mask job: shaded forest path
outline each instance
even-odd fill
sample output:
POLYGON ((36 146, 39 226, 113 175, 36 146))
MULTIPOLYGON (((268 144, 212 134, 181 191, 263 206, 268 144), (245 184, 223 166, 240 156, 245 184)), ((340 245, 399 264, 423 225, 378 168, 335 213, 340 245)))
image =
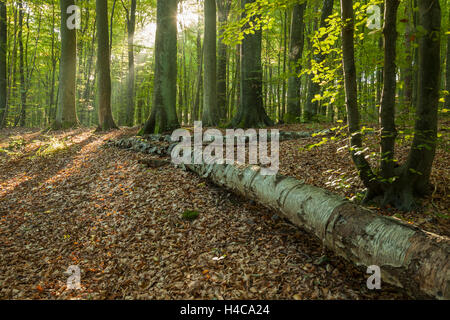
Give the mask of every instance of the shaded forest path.
POLYGON ((152 170, 139 163, 146 155, 113 148, 105 148, 105 141, 136 133, 130 129, 95 135, 88 128, 46 135, 35 132, 23 134, 24 141, 7 132, 0 137, 0 148, 11 147, 9 155, 0 152, 0 298, 66 299, 71 298, 94 299, 324 299, 397 299, 408 298, 395 288, 383 284, 381 291, 369 291, 366 287, 367 274, 331 255, 327 261, 321 261, 322 249, 319 241, 281 219, 268 210, 215 187, 192 173, 168 166, 152 170), (66 291, 67 277, 64 273, 70 265, 78 265, 81 270, 82 291, 66 291), (180 216, 186 210, 196 210, 200 213, 197 220, 189 223, 180 216))

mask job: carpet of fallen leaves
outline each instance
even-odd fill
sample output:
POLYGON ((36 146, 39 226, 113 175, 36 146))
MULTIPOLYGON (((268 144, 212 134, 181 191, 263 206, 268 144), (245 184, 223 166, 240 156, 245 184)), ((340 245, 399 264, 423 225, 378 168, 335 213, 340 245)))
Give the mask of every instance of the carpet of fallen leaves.
MULTIPOLYGON (((151 169, 138 162, 150 156, 105 146, 106 141, 136 133, 132 128, 97 135, 90 128, 47 134, 34 130, 0 130, 0 299, 404 299, 409 298, 399 290, 383 283, 382 291, 369 291, 366 287, 366 274, 328 252, 324 253, 320 241, 288 223, 273 212, 212 185, 194 174, 169 166, 151 169), (72 264, 81 268, 81 290, 67 290, 67 270, 72 264), (199 211, 199 217, 193 221, 184 220, 181 216, 187 210, 199 211)), ((350 189, 341 190, 329 185, 324 171, 336 168, 352 172, 352 167, 343 153, 336 156, 336 147, 325 145, 306 154, 299 151, 299 146, 312 142, 299 140, 282 142, 281 172, 303 178, 308 182, 349 195, 357 191, 350 189)), ((449 204, 439 187, 437 193, 446 199, 436 199, 436 205, 449 204)), ((437 167, 448 171, 446 160, 437 167)), ((449 179, 434 173, 435 179, 449 179)), ((441 225, 434 220, 435 229, 441 225)))

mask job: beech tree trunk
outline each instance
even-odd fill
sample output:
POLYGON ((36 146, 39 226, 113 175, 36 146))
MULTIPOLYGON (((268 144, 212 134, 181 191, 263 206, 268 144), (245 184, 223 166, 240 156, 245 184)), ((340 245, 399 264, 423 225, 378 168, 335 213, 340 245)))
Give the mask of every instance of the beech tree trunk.
POLYGON ((223 35, 224 31, 223 28, 226 24, 228 20, 228 16, 231 4, 231 0, 218 0, 217 3, 218 12, 219 30, 218 50, 217 67, 217 107, 220 114, 221 119, 226 119, 227 115, 227 45, 223 41, 223 35))
POLYGON ((6 119, 7 111, 7 14, 6 1, 2 0, 0 2, 0 129, 3 127, 4 119, 6 119))
POLYGON ((192 124, 199 119, 200 101, 200 94, 203 83, 202 82, 203 76, 202 78, 203 68, 203 49, 201 41, 200 22, 200 17, 198 17, 197 30, 196 44, 197 66, 197 74, 195 86, 195 92, 193 100, 192 111, 191 119, 190 124, 192 124))
POLYGON ((128 67, 127 90, 127 109, 125 117, 125 124, 131 127, 134 125, 135 109, 135 73, 134 50, 134 36, 135 32, 136 10, 136 0, 131 0, 131 7, 129 13, 127 11, 127 21, 128 43, 128 67))
POLYGON ((350 137, 350 143, 352 159, 359 170, 359 175, 366 186, 372 187, 377 184, 372 180, 374 176, 369 164, 364 155, 360 152, 362 149, 362 137, 360 131, 360 116, 358 108, 356 74, 356 69, 354 55, 354 25, 353 4, 353 0, 341 0, 341 15, 342 19, 345 23, 342 29, 343 72, 344 76, 345 99, 347 111, 347 115, 350 137))
POLYGON ((69 29, 67 23, 69 16, 67 12, 68 7, 75 4, 75 0, 60 0, 61 18, 61 47, 60 70, 60 91, 56 117, 53 127, 55 129, 65 129, 77 126, 78 122, 76 111, 76 79, 77 47, 76 28, 69 29))
POLYGON ((215 0, 204 0, 204 7, 205 22, 204 29, 204 94, 204 105, 202 119, 204 126, 217 126, 219 123, 220 115, 217 106, 217 99, 216 74, 217 70, 216 45, 216 5, 215 0))
MULTIPOLYGON (((267 115, 263 106, 261 50, 262 40, 262 31, 260 29, 251 34, 245 34, 241 46, 241 62, 240 103, 236 114, 232 121, 232 126, 236 128, 255 128, 268 126, 274 124, 267 115)), ((255 0, 241 0, 241 6, 244 10, 246 4, 255 2, 255 0)), ((254 22, 255 16, 250 20, 254 22)))
POLYGON ((381 143, 380 151, 382 156, 381 163, 381 174, 384 179, 389 179, 393 177, 394 173, 394 161, 395 141, 397 134, 395 123, 396 74, 396 48, 397 32, 396 28, 397 12, 400 0, 390 0, 385 1, 384 24, 383 28, 384 40, 384 59, 383 88, 380 106, 381 143))
POLYGON ((306 7, 306 2, 299 4, 295 4, 293 8, 292 15, 289 51, 289 69, 290 75, 288 80, 287 103, 287 110, 284 119, 286 123, 296 123, 300 122, 301 118, 300 93, 301 85, 300 70, 301 72, 301 61, 304 43, 304 15, 306 7))
POLYGON ((155 69, 153 93, 153 107, 149 118, 140 133, 144 134, 159 133, 171 131, 179 127, 179 124, 176 110, 177 58, 177 0, 157 0, 157 24, 155 44, 155 69))
POLYGON ((19 32, 18 36, 19 44, 19 62, 20 84, 21 110, 19 116, 20 126, 25 128, 26 122, 26 110, 27 106, 26 97, 26 85, 25 81, 24 58, 23 32, 23 21, 24 15, 23 4, 22 0, 19 0, 18 6, 19 14, 19 32))
POLYGON ((445 105, 448 110, 450 107, 450 34, 448 34, 447 36, 447 40, 446 59, 446 90, 448 93, 445 99, 445 105))
POLYGON ((113 119, 111 108, 111 86, 110 63, 109 38, 108 29, 108 17, 107 0, 96 0, 96 11, 97 33, 98 44, 97 47, 97 61, 99 77, 98 78, 98 94, 99 124, 98 131, 106 131, 112 129, 116 129, 117 127, 113 119))

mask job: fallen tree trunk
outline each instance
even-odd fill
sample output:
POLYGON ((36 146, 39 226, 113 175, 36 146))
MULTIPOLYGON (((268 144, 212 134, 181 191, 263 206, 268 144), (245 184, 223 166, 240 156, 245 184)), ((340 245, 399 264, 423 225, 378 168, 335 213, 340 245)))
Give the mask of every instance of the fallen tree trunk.
POLYGON ((260 174, 260 168, 256 166, 205 164, 198 165, 190 164, 185 166, 192 171, 233 192, 255 201, 282 214, 294 224, 317 236, 329 250, 358 266, 367 267, 375 264, 381 268, 381 280, 402 288, 412 296, 420 298, 431 297, 439 299, 450 299, 450 239, 426 232, 395 219, 376 214, 341 197, 293 178, 280 175, 266 176, 260 174))
POLYGON ((381 268, 382 280, 402 288, 415 297, 431 296, 440 299, 450 299, 450 242, 448 238, 428 233, 391 218, 378 215, 360 206, 355 205, 336 195, 293 178, 279 175, 267 176, 259 174, 259 166, 239 167, 235 165, 212 165, 186 165, 189 169, 223 187, 281 213, 294 224, 314 234, 323 241, 324 245, 335 253, 359 266, 377 265, 381 268))

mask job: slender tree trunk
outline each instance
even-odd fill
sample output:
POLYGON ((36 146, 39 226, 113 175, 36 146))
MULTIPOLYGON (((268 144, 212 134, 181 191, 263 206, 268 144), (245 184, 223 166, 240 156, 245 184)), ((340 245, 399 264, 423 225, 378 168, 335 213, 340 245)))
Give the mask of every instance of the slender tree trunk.
MULTIPOLYGON (((318 120, 317 118, 319 107, 319 101, 313 101, 316 95, 320 93, 320 85, 316 82, 313 81, 313 76, 308 77, 308 89, 305 107, 304 115, 305 121, 312 121, 318 120)), ((320 23, 320 28, 325 28, 327 25, 326 20, 332 13, 333 8, 334 0, 324 0, 323 5, 320 23)), ((320 53, 312 55, 314 60, 317 64, 321 64, 325 59, 325 55, 320 53)), ((326 37, 325 35, 322 39, 326 37)))
POLYGON ((109 46, 109 51, 111 54, 112 49, 113 37, 113 28, 114 18, 115 8, 117 0, 114 0, 113 3, 111 13, 110 21, 110 25, 109 46))
MULTIPOLYGON (((376 75, 377 80, 376 85, 376 110, 377 116, 379 119, 380 105, 382 92, 383 82, 383 65, 378 65, 376 71, 377 77, 376 75)), ((381 54, 383 51, 383 38, 381 35, 378 40, 378 55, 377 60, 381 60, 381 54)), ((384 19, 384 3, 383 3, 379 6, 381 7, 380 12, 382 16, 381 18, 384 19)))
POLYGON ((97 33, 97 61, 99 77, 98 78, 98 96, 99 94, 98 103, 99 103, 98 110, 99 122, 98 131, 106 131, 112 129, 116 129, 117 127, 113 119, 111 108, 111 86, 110 63, 109 38, 108 31, 108 17, 107 0, 96 0, 96 11, 97 33))
POLYGON ((447 40, 446 59, 446 87, 447 95, 445 99, 445 107, 448 109, 450 109, 450 34, 447 35, 447 40))
POLYGON ((200 22, 200 17, 198 17, 197 32, 196 44, 197 60, 197 78, 196 83, 195 94, 193 103, 192 112, 191 123, 199 119, 200 99, 200 94, 202 85, 203 57, 203 50, 201 41, 200 22))
POLYGON ((205 12, 204 51, 204 105, 202 119, 204 126, 216 126, 219 124, 220 116, 217 103, 217 97, 216 74, 217 70, 216 57, 216 5, 215 0, 205 0, 204 3, 205 12))
POLYGON ((127 92, 128 97, 127 102, 127 109, 125 119, 125 124, 130 127, 134 125, 135 103, 135 73, 134 50, 134 36, 135 32, 136 10, 136 0, 132 0, 129 15, 127 13, 127 20, 128 42, 128 67, 127 92))
POLYGON ((145 134, 167 132, 178 128, 179 124, 176 111, 177 54, 177 0, 157 0, 157 24, 155 46, 155 69, 153 93, 153 107, 149 118, 140 133, 145 134))
MULTIPOLYGON (((237 112, 232 121, 232 126, 242 128, 253 128, 262 127, 274 124, 267 115, 263 106, 262 87, 262 71, 261 58, 262 30, 254 30, 254 33, 245 35, 241 45, 241 85, 240 104, 237 112)), ((255 3, 255 0, 241 0, 241 6, 244 10, 246 3, 255 3)), ((255 17, 251 17, 251 21, 254 21, 255 17)))
POLYGON ((203 70, 203 49, 200 42, 201 41, 198 37, 197 42, 197 46, 198 44, 197 50, 198 70, 195 95, 193 107, 192 116, 193 121, 191 122, 198 120, 199 118, 201 88, 203 83, 203 76, 202 78, 203 70))
POLYGON ((366 187, 374 187, 375 183, 371 180, 374 176, 369 164, 362 153, 362 137, 360 131, 360 116, 358 107, 355 57, 354 52, 354 25, 353 0, 341 0, 341 16, 343 21, 346 21, 342 29, 343 72, 344 76, 345 97, 346 103, 348 123, 350 136, 350 143, 352 159, 359 170, 359 175, 366 187))
POLYGON ((440 46, 441 8, 438 0, 418 0, 420 19, 420 25, 426 30, 426 34, 422 36, 419 42, 419 63, 418 78, 419 82, 416 112, 415 131, 411 149, 406 165, 404 182, 408 187, 413 186, 412 194, 423 195, 430 193, 430 184, 429 180, 436 150, 437 134, 437 119, 439 100, 440 78, 441 71, 440 46))
POLYGON ((96 17, 94 20, 94 25, 92 33, 92 38, 90 48, 90 52, 87 58, 88 60, 88 66, 86 72, 86 80, 85 87, 83 95, 83 100, 85 104, 85 106, 84 106, 88 113, 88 115, 90 115, 92 110, 93 110, 93 105, 91 95, 91 84, 92 82, 95 86, 95 81, 97 73, 95 71, 94 74, 94 79, 91 83, 92 70, 92 66, 94 58, 95 45, 96 31, 96 17))
POLYGON ((396 48, 397 32, 396 28, 397 12, 399 4, 399 0, 386 0, 385 5, 383 35, 384 33, 384 60, 383 87, 380 110, 381 138, 381 174, 384 179, 389 179, 393 177, 394 173, 394 164, 395 141, 397 134, 395 123, 396 72, 396 48))
MULTIPOLYGON (((186 57, 187 51, 186 53, 187 41, 187 31, 185 28, 183 31, 183 51, 182 49, 183 54, 182 59, 183 75, 184 85, 182 88, 184 97, 183 112, 183 121, 181 121, 185 124, 188 124, 189 120, 189 112, 190 98, 189 94, 190 90, 190 82, 188 76, 188 70, 187 72, 188 67, 186 61, 186 57)), ((189 68, 189 75, 191 74, 192 68, 192 59, 190 59, 189 68)))
POLYGON ((231 114, 232 114, 239 108, 241 99, 241 45, 239 44, 237 45, 236 46, 236 56, 235 54, 236 62, 235 79, 236 82, 235 99, 231 114))
POLYGON ((7 51, 7 14, 6 1, 2 0, 0 2, 0 130, 3 126, 4 120, 7 114, 7 51))
POLYGON ((299 4, 295 4, 292 13, 289 52, 289 69, 288 90, 287 94, 288 98, 287 105, 287 112, 284 120, 288 123, 296 123, 300 122, 301 118, 300 93, 301 85, 301 80, 300 76, 301 66, 300 61, 302 57, 304 42, 304 15, 306 7, 306 2, 299 4))
POLYGON ((75 1, 73 0, 60 0, 61 18, 61 47, 60 70, 60 92, 56 120, 53 127, 56 129, 65 129, 79 125, 76 112, 76 79, 77 49, 76 28, 70 29, 67 24, 69 16, 67 11, 68 7, 74 5, 75 1))
POLYGON ((22 0, 19 0, 19 36, 18 34, 19 42, 19 63, 20 85, 21 109, 19 117, 20 119, 20 126, 25 128, 26 120, 26 87, 25 80, 24 59, 25 59, 24 55, 23 32, 23 19, 24 17, 23 4, 22 0))
MULTIPOLYGON (((50 95, 49 99, 50 101, 49 106, 48 119, 48 123, 52 123, 50 122, 57 118, 56 117, 56 113, 54 110, 55 100, 54 102, 55 95, 56 73, 57 59, 55 47, 56 47, 55 42, 55 33, 52 33, 52 46, 51 44, 52 68, 51 80, 50 95)), ((52 27, 55 28, 55 4, 52 0, 52 27)))
POLYGON ((217 106, 220 113, 221 119, 226 119, 227 115, 227 47, 223 40, 223 34, 224 32, 223 27, 226 25, 231 4, 231 0, 217 0, 219 28, 218 52, 217 91, 217 106))
POLYGON ((282 104, 281 108, 280 121, 284 122, 285 118, 286 108, 286 103, 287 83, 286 79, 287 69, 287 58, 288 47, 287 43, 288 35, 288 14, 286 9, 284 13, 283 26, 283 69, 282 74, 283 72, 282 83, 282 104))
POLYGON ((14 16, 13 47, 10 60, 9 77, 9 85, 8 89, 6 107, 5 111, 0 119, 0 129, 7 125, 6 121, 8 116, 9 106, 14 95, 16 84, 16 78, 15 78, 17 50, 17 10, 14 10, 14 16))
POLYGON ((409 113, 411 109, 412 105, 411 106, 413 92, 412 81, 412 49, 413 37, 411 15, 412 11, 410 7, 410 2, 407 2, 406 8, 405 8, 407 19, 405 30, 405 37, 406 63, 406 67, 404 71, 404 85, 405 89, 404 96, 404 104, 406 109, 405 112, 409 113))

